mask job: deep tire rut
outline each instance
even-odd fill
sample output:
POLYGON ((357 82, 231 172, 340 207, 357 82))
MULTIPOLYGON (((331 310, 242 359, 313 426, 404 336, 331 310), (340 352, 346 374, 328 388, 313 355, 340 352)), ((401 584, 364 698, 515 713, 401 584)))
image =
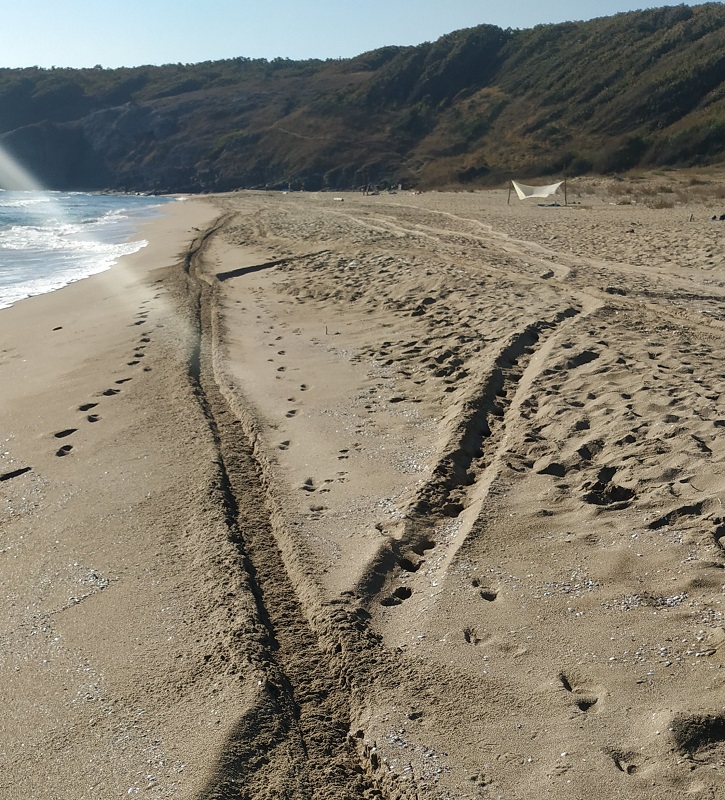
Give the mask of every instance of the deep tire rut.
POLYGON ((339 604, 308 603, 304 608, 278 545, 264 467, 255 455, 253 436, 245 435, 245 423, 230 407, 214 375, 214 285, 203 276, 203 252, 212 235, 224 225, 223 219, 193 244, 185 260, 194 339, 188 374, 217 449, 216 488, 239 559, 238 565, 255 600, 258 622, 251 638, 248 631, 235 633, 239 641, 227 657, 251 665, 259 671, 259 699, 238 721, 216 765, 214 777, 198 796, 200 800, 283 798, 308 798, 338 800, 410 796, 405 792, 384 790, 395 778, 375 775, 380 767, 358 728, 351 734, 354 698, 362 705, 366 687, 359 685, 360 659, 371 660, 370 669, 362 669, 370 681, 376 680, 376 662, 384 661, 378 639, 368 628, 363 611, 344 598, 339 604))
MULTIPOLYGON (((499 352, 463 407, 450 422, 451 434, 428 481, 421 486, 409 503, 402 532, 384 543, 357 587, 360 594, 370 599, 379 596, 398 570, 415 573, 425 552, 437 546, 435 528, 446 519, 456 518, 472 506, 476 511, 476 516, 505 455, 509 429, 515 420, 519 420, 519 396, 534 355, 548 349, 562 323, 580 316, 583 310, 569 305, 560 311, 550 320, 541 320, 514 334, 500 346, 499 352)), ((470 525, 462 527, 454 542, 450 545, 443 563, 449 564, 464 541, 470 529, 470 525)), ((382 605, 395 605, 410 595, 400 596, 400 587, 392 593, 382 593, 382 605)), ((534 373, 543 367, 537 366, 534 373)))

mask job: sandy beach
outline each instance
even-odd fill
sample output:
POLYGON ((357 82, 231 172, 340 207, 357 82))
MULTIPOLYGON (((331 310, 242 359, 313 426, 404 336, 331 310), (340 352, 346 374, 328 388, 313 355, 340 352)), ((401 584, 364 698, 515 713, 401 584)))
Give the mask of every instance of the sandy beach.
POLYGON ((572 181, 566 207, 507 200, 507 192, 358 194, 237 192, 174 203, 142 232, 150 245, 102 274, 0 311, 0 698, 0 797, 87 800, 133 796, 190 800, 352 800, 717 798, 725 787, 725 450, 720 429, 725 427, 725 284, 719 178, 668 173, 648 181, 572 181))

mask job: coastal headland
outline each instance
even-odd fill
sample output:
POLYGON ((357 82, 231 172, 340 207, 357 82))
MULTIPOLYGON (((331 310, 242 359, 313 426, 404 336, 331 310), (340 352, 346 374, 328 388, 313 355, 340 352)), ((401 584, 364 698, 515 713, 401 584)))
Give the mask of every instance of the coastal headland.
POLYGON ((569 188, 568 206, 507 201, 507 192, 358 194, 245 192, 205 196, 172 204, 142 232, 150 245, 106 272, 1 311, 0 544, 0 796, 11 798, 280 798, 420 800, 451 798, 712 798, 725 787, 725 547, 724 262, 717 196, 673 173, 650 184, 582 180, 569 188))

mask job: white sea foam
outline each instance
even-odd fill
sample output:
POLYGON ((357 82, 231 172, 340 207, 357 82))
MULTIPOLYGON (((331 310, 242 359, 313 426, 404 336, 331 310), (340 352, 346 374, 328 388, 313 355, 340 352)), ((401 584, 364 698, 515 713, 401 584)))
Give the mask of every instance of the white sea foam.
POLYGON ((134 232, 138 224, 158 212, 158 206, 170 199, 162 198, 74 193, 18 192, 0 192, 0 308, 5 308, 22 299, 61 288, 71 283, 110 268, 119 258, 137 251, 148 243, 135 237, 134 232))
POLYGON ((27 208, 32 206, 51 202, 51 198, 46 196, 18 198, 10 200, 5 200, 0 194, 0 209, 19 208, 27 208))

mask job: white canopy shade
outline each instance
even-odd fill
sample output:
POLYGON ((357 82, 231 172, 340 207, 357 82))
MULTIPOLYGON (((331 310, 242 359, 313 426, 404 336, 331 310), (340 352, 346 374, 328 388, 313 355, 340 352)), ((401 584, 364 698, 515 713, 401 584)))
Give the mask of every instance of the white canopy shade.
POLYGON ((542 186, 531 186, 522 184, 512 180, 513 186, 520 200, 533 197, 538 198, 545 198, 556 193, 563 181, 558 182, 554 184, 542 186))

